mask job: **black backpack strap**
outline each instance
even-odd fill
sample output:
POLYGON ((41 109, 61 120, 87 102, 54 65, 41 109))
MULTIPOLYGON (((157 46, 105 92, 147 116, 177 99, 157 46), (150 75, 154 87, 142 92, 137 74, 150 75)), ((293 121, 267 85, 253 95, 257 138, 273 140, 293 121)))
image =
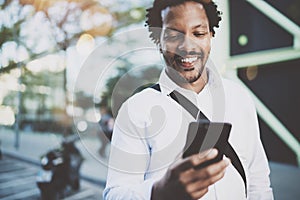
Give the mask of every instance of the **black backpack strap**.
POLYGON ((199 108, 195 109, 195 105, 189 100, 184 96, 177 91, 175 90, 168 95, 173 99, 179 104, 186 110, 187 110, 196 120, 199 112, 199 108))
POLYGON ((245 188, 245 192, 247 197, 247 182, 245 172, 242 164, 238 156, 233 148, 227 140, 227 147, 225 149, 224 154, 231 159, 231 162, 242 178, 244 182, 245 188))
MULTIPOLYGON (((210 121, 198 108, 197 106, 196 106, 182 94, 175 90, 168 95, 174 100, 192 115, 195 119, 202 120, 206 120, 210 121)), ((246 194, 247 197, 247 182, 245 172, 242 164, 237 154, 229 142, 227 141, 226 147, 224 153, 225 155, 231 159, 231 162, 234 167, 238 172, 242 178, 244 182, 246 194)), ((154 85, 150 87, 158 91, 161 91, 159 83, 154 85)))
POLYGON ((156 85, 149 86, 152 88, 160 92, 161 92, 161 89, 159 84, 154 84, 156 85))

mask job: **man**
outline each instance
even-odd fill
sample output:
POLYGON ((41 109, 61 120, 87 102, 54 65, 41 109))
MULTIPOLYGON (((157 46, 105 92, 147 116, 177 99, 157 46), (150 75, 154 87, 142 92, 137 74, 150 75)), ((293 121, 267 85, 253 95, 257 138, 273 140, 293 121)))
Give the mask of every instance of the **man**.
POLYGON ((213 67, 209 67, 208 59, 211 47, 211 40, 214 35, 214 27, 218 27, 221 17, 216 5, 212 1, 204 0, 155 0, 152 8, 148 9, 147 22, 150 32, 150 36, 158 46, 165 62, 166 66, 162 72, 159 81, 159 88, 148 88, 135 95, 125 102, 120 110, 115 124, 110 157, 110 163, 104 197, 106 199, 150 199, 154 200, 209 199, 273 199, 269 178, 269 169, 264 151, 259 136, 259 130, 255 108, 249 96, 238 86, 230 81, 219 78, 213 67), (182 106, 171 98, 173 91, 177 91, 187 98, 201 110, 210 121, 224 121, 232 124, 229 142, 237 154, 245 173, 246 182, 241 175, 225 155, 223 160, 200 169, 195 168, 200 164, 215 157, 218 153, 216 149, 211 149, 182 159, 182 154, 186 141, 189 123, 196 120, 182 106))

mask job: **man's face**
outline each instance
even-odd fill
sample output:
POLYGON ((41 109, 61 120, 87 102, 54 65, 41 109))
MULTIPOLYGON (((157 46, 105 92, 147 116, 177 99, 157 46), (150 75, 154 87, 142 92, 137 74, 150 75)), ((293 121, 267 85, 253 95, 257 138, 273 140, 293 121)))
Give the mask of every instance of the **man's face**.
POLYGON ((211 41, 212 35, 209 29, 209 22, 205 10, 201 4, 191 1, 189 1, 177 6, 169 7, 162 11, 162 17, 163 21, 162 30, 160 41, 160 46, 162 50, 163 56, 167 65, 167 73, 174 69, 189 83, 194 83, 199 79, 201 75, 209 55, 211 47, 211 41))

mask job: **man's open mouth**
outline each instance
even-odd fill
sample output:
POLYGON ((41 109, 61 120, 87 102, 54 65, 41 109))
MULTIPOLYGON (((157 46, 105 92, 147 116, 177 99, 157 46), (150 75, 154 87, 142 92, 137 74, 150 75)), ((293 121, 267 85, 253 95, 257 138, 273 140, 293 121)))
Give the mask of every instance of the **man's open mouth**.
POLYGON ((184 71, 190 71, 194 69, 194 65, 200 58, 199 56, 195 56, 183 57, 179 56, 175 59, 177 64, 182 68, 183 68, 184 71))

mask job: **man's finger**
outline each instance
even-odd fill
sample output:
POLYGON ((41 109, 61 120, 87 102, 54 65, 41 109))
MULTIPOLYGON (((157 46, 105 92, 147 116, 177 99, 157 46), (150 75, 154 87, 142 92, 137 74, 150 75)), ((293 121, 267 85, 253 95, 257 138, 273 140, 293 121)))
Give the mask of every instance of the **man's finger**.
POLYGON ((190 195, 193 200, 195 200, 199 199, 203 196, 208 192, 208 188, 204 188, 206 189, 203 189, 199 191, 194 192, 190 195))
POLYGON ((191 182, 187 185, 186 190, 190 193, 196 192, 204 189, 209 187, 211 185, 215 183, 222 178, 223 178, 224 174, 225 174, 225 170, 222 170, 212 176, 203 179, 201 178, 194 182, 191 182))
POLYGON ((229 165, 230 161, 228 158, 224 158, 223 160, 217 163, 207 166, 207 167, 195 170, 187 171, 181 174, 180 179, 181 182, 186 184, 187 183, 195 182, 195 181, 208 179, 211 177, 218 175, 219 173, 223 173, 228 165, 229 165))
POLYGON ((203 178, 208 177, 208 178, 216 175, 221 172, 225 170, 228 165, 229 165, 230 161, 228 158, 224 158, 224 159, 207 167, 203 170, 199 171, 198 176, 203 177, 203 178))
POLYGON ((194 161, 194 166, 196 166, 208 160, 210 160, 214 158, 218 155, 218 150, 214 148, 212 149, 210 149, 194 155, 192 156, 194 161))
POLYGON ((182 160, 178 163, 172 167, 171 166, 171 171, 172 175, 178 175, 182 172, 186 171, 208 160, 212 159, 216 157, 218 153, 217 149, 210 149, 197 154, 195 154, 182 160))

